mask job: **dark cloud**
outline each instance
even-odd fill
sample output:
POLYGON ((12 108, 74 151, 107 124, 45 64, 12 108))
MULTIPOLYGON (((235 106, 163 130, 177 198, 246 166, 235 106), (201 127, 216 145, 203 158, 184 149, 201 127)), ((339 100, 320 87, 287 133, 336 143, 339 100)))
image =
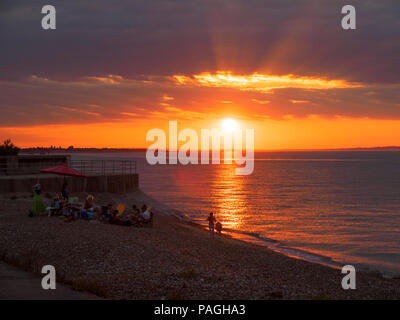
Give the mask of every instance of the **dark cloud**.
POLYGON ((277 118, 290 114, 301 117, 311 114, 382 118, 400 118, 399 93, 400 73, 400 2, 396 0, 352 0, 357 9, 357 31, 342 31, 340 9, 348 1, 336 0, 144 0, 128 1, 90 0, 49 1, 57 8, 57 31, 45 31, 41 29, 41 3, 35 0, 0 0, 0 126, 51 123, 75 123, 77 119, 83 123, 159 116, 178 109, 183 117, 194 117, 217 110, 239 110, 245 108, 252 114, 277 118), (239 74, 249 74, 255 72, 274 74, 290 74, 338 79, 361 83, 364 87, 322 90, 308 90, 297 88, 276 89, 272 94, 226 88, 186 87, 177 86, 166 77, 176 74, 192 75, 207 71, 212 73, 218 70, 229 70, 239 74), (106 77, 110 74, 122 76, 123 80, 108 78, 103 81, 89 77, 106 77), (172 101, 162 101, 164 93, 174 97, 172 101), (219 101, 233 101, 224 105, 219 101))
POLYGON ((337 0, 162 0, 110 1, 106 0, 88 1, 50 1, 57 9, 57 31, 40 30, 41 4, 33 0, 2 0, 0 18, 0 38, 3 45, 0 54, 0 77, 9 79, 34 74, 55 78, 77 78, 88 75, 101 74, 119 74, 129 77, 139 74, 164 75, 178 73, 192 74, 207 70, 226 69, 241 73, 267 70, 271 73, 295 73, 301 75, 323 75, 363 82, 399 82, 400 66, 400 45, 397 37, 400 27, 400 3, 395 0, 355 0, 351 3, 357 7, 358 27, 357 31, 343 31, 340 26, 341 14, 339 9, 348 2, 337 0))

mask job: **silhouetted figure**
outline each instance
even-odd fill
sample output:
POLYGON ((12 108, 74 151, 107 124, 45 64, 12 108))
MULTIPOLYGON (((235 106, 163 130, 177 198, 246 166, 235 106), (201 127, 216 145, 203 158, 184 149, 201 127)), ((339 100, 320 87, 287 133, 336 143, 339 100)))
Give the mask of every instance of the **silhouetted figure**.
POLYGON ((33 200, 32 215, 30 214, 31 218, 33 216, 41 215, 40 214, 45 212, 47 210, 46 209, 41 198, 41 186, 40 184, 36 184, 36 185, 32 187, 33 193, 33 200))
POLYGON ((217 222, 215 226, 216 229, 218 234, 220 235, 222 231, 222 224, 219 222, 217 222))
POLYGON ((62 186, 62 194, 63 198, 67 201, 69 200, 68 190, 68 186, 66 181, 65 180, 62 186))
POLYGON ((209 224, 209 228, 210 234, 213 238, 214 236, 214 227, 216 219, 215 218, 212 211, 211 213, 210 211, 210 213, 207 219, 205 220, 208 220, 209 224))

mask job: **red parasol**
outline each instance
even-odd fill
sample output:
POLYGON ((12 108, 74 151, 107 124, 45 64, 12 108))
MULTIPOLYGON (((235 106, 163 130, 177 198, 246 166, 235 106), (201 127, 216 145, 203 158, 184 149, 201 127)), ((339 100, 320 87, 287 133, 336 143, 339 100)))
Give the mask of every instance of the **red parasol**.
POLYGON ((69 167, 66 165, 58 165, 60 166, 56 166, 44 169, 41 169, 40 172, 47 173, 57 174, 61 175, 68 176, 82 177, 87 178, 87 176, 81 173, 74 169, 69 167))

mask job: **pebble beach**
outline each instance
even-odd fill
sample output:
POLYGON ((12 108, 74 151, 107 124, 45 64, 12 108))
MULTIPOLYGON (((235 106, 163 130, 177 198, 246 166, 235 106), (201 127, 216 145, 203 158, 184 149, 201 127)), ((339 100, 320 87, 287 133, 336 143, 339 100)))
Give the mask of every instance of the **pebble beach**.
MULTIPOLYGON (((140 205, 144 203, 153 206, 154 218, 154 227, 127 227, 82 220, 66 223, 59 217, 43 216, 28 218, 28 212, 32 204, 32 199, 29 194, 12 194, 2 195, 0 201, 0 260, 30 272, 39 273, 43 265, 53 265, 56 269, 58 281, 80 291, 86 291, 107 299, 321 299, 400 299, 400 279, 387 279, 375 272, 357 271, 357 290, 344 290, 341 285, 342 277, 341 270, 289 257, 266 248, 224 236, 215 235, 213 239, 206 230, 184 218, 180 213, 170 209, 139 191, 127 195, 103 194, 96 195, 95 201, 96 205, 123 203, 140 205)), ((45 205, 51 201, 44 196, 45 205)), ((82 201, 86 195, 82 194, 78 196, 82 201)))

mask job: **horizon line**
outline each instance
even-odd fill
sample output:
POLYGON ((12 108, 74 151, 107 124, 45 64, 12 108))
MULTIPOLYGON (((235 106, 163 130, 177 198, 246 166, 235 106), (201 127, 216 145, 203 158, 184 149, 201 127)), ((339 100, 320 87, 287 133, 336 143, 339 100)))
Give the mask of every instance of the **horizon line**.
MULTIPOLYGON (((361 147, 329 148, 306 148, 292 149, 294 148, 286 149, 285 148, 279 149, 254 149, 253 152, 287 152, 316 151, 375 151, 379 150, 390 151, 400 151, 400 146, 377 146, 373 147, 361 147)), ((111 151, 144 151, 150 148, 137 147, 139 148, 117 147, 76 147, 70 149, 68 148, 55 148, 39 146, 33 147, 21 147, 21 151, 26 151, 32 149, 42 149, 54 151, 77 151, 90 149, 94 151, 102 151, 106 150, 111 151)), ((169 149, 165 149, 166 153, 170 151, 169 149)), ((226 151, 234 151, 234 149, 229 149, 226 151)), ((210 149, 207 151, 211 152, 214 150, 210 149)), ((220 151, 225 151, 222 147, 220 151)), ((201 150, 195 150, 198 152, 202 152, 201 150)), ((180 151, 179 150, 170 150, 173 151, 180 151)), ((203 151, 206 152, 206 150, 203 151)))

